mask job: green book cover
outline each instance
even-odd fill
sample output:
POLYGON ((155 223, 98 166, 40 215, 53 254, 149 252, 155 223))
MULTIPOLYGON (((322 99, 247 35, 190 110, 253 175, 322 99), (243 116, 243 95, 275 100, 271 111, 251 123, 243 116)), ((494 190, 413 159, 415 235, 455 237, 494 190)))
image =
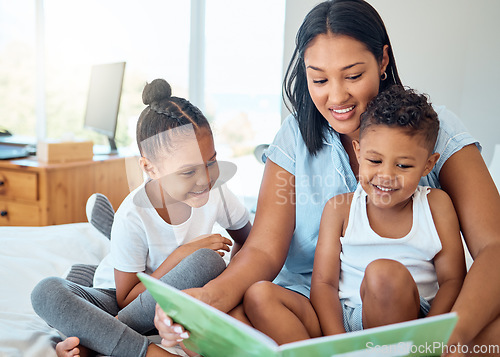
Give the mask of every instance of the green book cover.
POLYGON ((264 357, 278 356, 287 357, 336 356, 345 357, 378 356, 440 356, 458 318, 455 313, 451 313, 354 332, 311 339, 282 345, 278 345, 266 335, 220 311, 162 282, 143 273, 137 275, 162 308, 174 321, 183 325, 190 333, 190 338, 183 341, 186 347, 206 357, 264 357))

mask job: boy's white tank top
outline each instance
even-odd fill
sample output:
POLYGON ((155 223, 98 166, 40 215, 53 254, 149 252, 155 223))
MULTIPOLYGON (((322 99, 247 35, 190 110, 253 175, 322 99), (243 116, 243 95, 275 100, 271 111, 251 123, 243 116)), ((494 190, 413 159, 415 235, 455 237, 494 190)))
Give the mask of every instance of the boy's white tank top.
POLYGON ((377 259, 390 259, 398 261, 407 267, 417 285, 420 296, 431 302, 438 289, 437 277, 432 259, 443 248, 434 224, 427 198, 430 188, 426 186, 418 186, 413 196, 413 223, 410 232, 404 237, 395 239, 381 237, 371 229, 366 210, 366 199, 367 195, 359 183, 350 206, 349 220, 344 237, 340 238, 342 246, 340 257, 341 263, 341 268, 339 286, 339 297, 346 300, 346 305, 353 306, 361 304, 360 289, 365 269, 369 263, 377 259))

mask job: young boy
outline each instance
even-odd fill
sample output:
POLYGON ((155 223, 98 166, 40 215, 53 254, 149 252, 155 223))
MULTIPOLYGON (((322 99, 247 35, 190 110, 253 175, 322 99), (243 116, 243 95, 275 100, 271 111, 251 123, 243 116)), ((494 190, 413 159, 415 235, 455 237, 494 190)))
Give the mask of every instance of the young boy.
POLYGON ((321 221, 312 277, 311 302, 318 316, 322 333, 328 335, 359 330, 449 312, 461 288, 466 272, 458 219, 451 200, 443 190, 419 186, 420 179, 429 173, 439 158, 439 153, 433 153, 439 127, 437 116, 425 96, 399 86, 393 86, 380 94, 372 101, 361 118, 359 141, 352 141, 359 164, 359 183, 355 192, 332 197, 325 206, 321 221))

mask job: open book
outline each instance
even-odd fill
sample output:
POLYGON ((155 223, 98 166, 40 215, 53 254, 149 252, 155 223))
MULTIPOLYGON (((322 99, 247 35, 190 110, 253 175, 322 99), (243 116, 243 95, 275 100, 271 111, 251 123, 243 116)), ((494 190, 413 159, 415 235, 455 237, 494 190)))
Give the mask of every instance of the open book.
POLYGON ((186 347, 206 357, 251 357, 274 357, 281 356, 285 357, 336 356, 346 357, 369 356, 439 356, 444 350, 447 341, 457 321, 457 315, 452 313, 354 332, 317 338, 286 344, 279 346, 266 335, 218 310, 162 282, 143 273, 137 275, 165 312, 176 322, 184 326, 190 333, 190 338, 183 341, 186 347))

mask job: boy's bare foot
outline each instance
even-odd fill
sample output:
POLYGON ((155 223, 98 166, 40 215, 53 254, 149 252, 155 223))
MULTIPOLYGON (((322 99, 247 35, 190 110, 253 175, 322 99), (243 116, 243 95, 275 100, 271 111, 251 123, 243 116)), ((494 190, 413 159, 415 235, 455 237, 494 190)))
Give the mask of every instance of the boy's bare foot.
POLYGON ((84 357, 89 355, 89 350, 85 347, 79 345, 80 341, 78 337, 69 337, 62 341, 57 344, 55 349, 58 357, 84 357))

